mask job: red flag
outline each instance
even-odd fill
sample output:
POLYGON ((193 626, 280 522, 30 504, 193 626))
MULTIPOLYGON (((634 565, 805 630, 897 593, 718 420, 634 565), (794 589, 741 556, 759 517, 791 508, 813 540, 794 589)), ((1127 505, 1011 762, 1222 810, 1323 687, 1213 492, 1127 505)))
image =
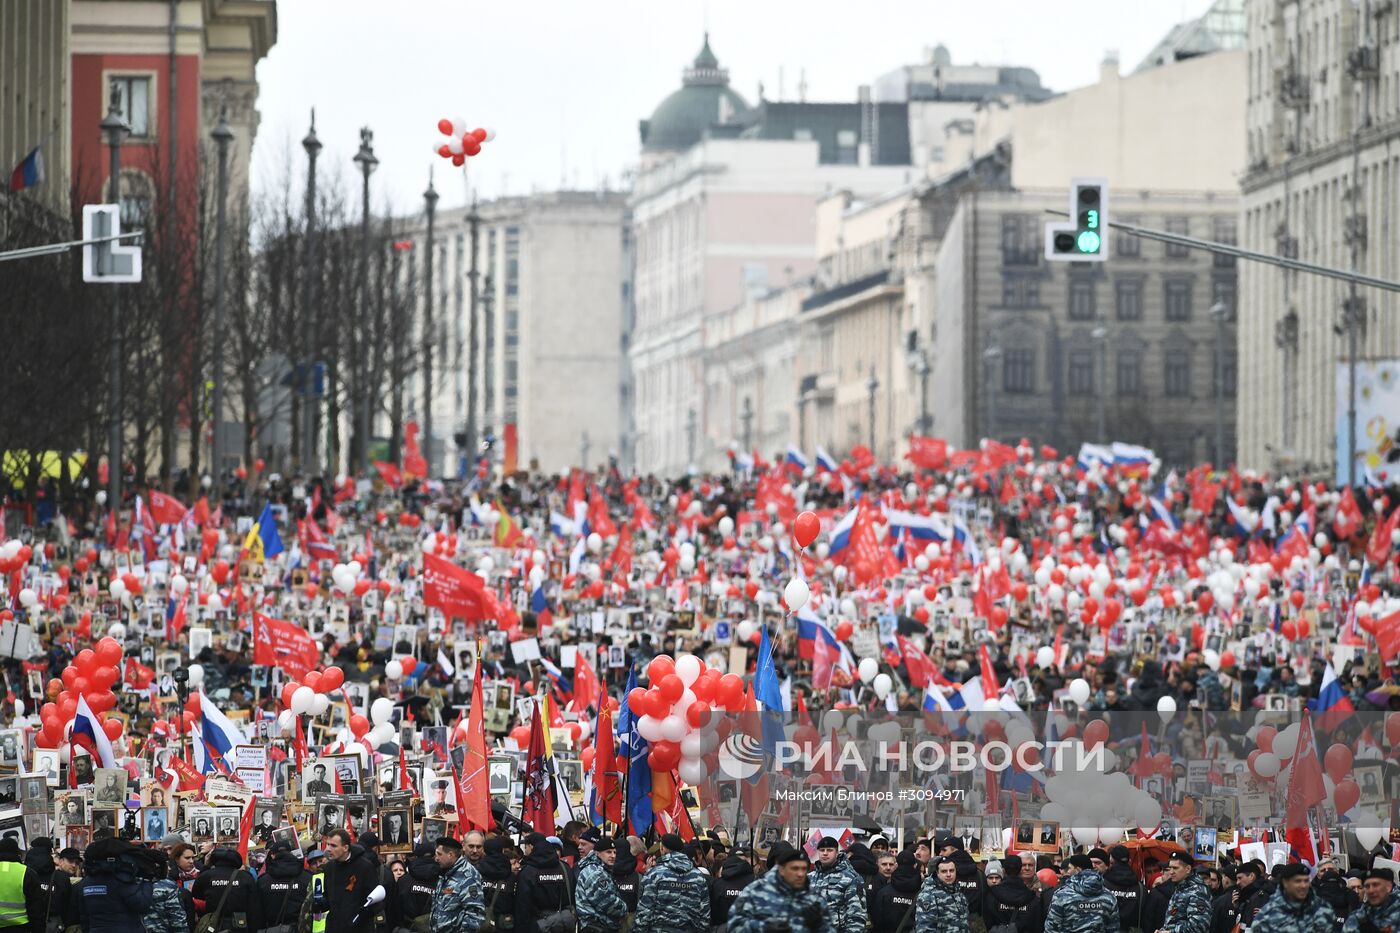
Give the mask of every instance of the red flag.
POLYGON ((168 637, 171 644, 177 643, 187 624, 187 614, 186 610, 188 597, 186 596, 181 598, 169 620, 169 627, 168 637))
POLYGON ((1298 859, 1316 861, 1308 817, 1309 810, 1327 798, 1321 763, 1318 757, 1310 715, 1304 710, 1286 794, 1286 837, 1298 859))
POLYGON ((1191 489, 1191 507, 1197 511, 1206 514, 1210 513, 1220 493, 1221 485, 1202 478, 1191 489))
POLYGON ((847 566, 853 566, 862 561, 868 561, 871 566, 878 569, 883 566, 885 550, 881 543, 875 527, 873 509, 863 502, 859 507, 856 519, 852 527, 845 559, 847 566))
POLYGON ((599 686, 597 675, 585 657, 584 653, 580 651, 576 655, 576 663, 575 676, 573 682, 574 689, 570 704, 570 709, 581 714, 590 706, 598 707, 599 686))
POLYGON ((1336 508, 1333 520, 1333 528, 1339 539, 1348 540, 1354 535, 1361 525, 1363 518, 1350 485, 1343 490, 1336 508))
POLYGON ((484 713, 485 697, 482 678, 483 665, 479 663, 475 668, 473 692, 467 726, 466 754, 460 783, 462 796, 458 804, 461 820, 469 824, 471 828, 490 833, 492 823, 487 768, 486 742, 484 728, 484 713))
POLYGON ((1400 611, 1378 619, 1373 617, 1367 618, 1357 617, 1357 624, 1376 639, 1382 663, 1387 665, 1400 651, 1400 611))
POLYGON ((591 531, 596 533, 605 538, 618 534, 618 530, 610 516, 607 501, 596 489, 592 493, 588 507, 587 518, 591 531))
POLYGON ((421 452, 418 440, 419 426, 415 421, 408 421, 404 428, 403 455, 403 471, 405 475, 422 479, 428 477, 428 465, 426 459, 421 452))
POLYGON ((320 649, 315 639, 300 627, 292 623, 275 619, 255 611, 253 617, 254 664, 279 667, 294 679, 299 679, 318 664, 320 657, 320 649))
POLYGON ((319 560, 330 560, 334 561, 338 559, 338 553, 336 549, 329 541, 313 517, 309 515, 302 522, 303 547, 311 558, 319 560))
POLYGON ((398 752, 399 762, 399 790, 413 790, 410 774, 407 768, 404 748, 400 743, 398 752))
POLYGON ((202 496, 195 504, 193 511, 193 517, 197 525, 202 528, 210 522, 211 518, 207 497, 202 496))
POLYGON ((157 490, 151 489, 149 493, 149 513, 157 524, 177 524, 184 520, 187 513, 186 507, 175 498, 164 494, 157 490))
POLYGON ((493 533, 493 540, 496 547, 503 548, 512 548, 522 540, 523 534, 518 525, 498 500, 496 506, 499 517, 493 533))
POLYGON ((372 464, 382 480, 389 488, 397 490, 403 486, 403 476, 398 466, 390 462, 375 460, 372 464))
POLYGON ((460 567, 448 560, 432 554, 423 554, 423 578, 424 605, 441 610, 448 619, 459 618, 470 621, 488 618, 487 612, 494 601, 489 602, 484 583, 480 577, 460 567))
POLYGON ((1394 533, 1400 526, 1400 507, 1396 507, 1392 512, 1388 519, 1378 520, 1366 550, 1367 558, 1371 565, 1378 570, 1389 560, 1392 547, 1392 537, 1394 533))
POLYGON ((554 783, 546 762, 543 727, 538 703, 535 703, 532 717, 526 767, 522 819, 537 831, 551 836, 555 831, 555 812, 554 783))
POLYGON ((911 686, 925 688, 932 681, 935 668, 932 660, 910 640, 904 636, 896 634, 896 641, 903 655, 904 664, 909 675, 911 686))
POLYGON ((615 743, 611 719, 611 711, 605 708, 600 711, 595 748, 593 784, 594 788, 594 811, 602 820, 620 825, 622 819, 622 804, 619 778, 617 770, 615 743))
POLYGON ((911 436, 909 440, 910 449, 906 456, 915 466, 925 469, 934 470, 943 470, 947 467, 948 449, 946 440, 919 436, 911 436))
POLYGON ((985 699, 997 699, 1000 694, 1000 686, 985 643, 979 645, 980 672, 982 692, 985 699))
POLYGON ((238 851, 246 865, 252 828, 255 805, 258 798, 255 794, 249 801, 241 819, 238 851))

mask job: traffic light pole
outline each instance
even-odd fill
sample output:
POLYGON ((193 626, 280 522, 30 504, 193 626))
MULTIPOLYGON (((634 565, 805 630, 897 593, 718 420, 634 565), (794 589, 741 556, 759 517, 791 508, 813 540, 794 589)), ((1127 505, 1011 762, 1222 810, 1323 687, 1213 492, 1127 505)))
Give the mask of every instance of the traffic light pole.
MULTIPOLYGON (((1237 259, 1258 262, 1305 273, 1313 274, 1387 291, 1400 292, 1400 282, 1384 279, 1347 270, 1329 267, 1245 249, 1232 244, 1226 244, 1119 222, 1108 221, 1106 226, 1138 237, 1231 256, 1237 259)), ((1063 211, 1047 210, 1046 214, 1063 217, 1068 215, 1063 211)))

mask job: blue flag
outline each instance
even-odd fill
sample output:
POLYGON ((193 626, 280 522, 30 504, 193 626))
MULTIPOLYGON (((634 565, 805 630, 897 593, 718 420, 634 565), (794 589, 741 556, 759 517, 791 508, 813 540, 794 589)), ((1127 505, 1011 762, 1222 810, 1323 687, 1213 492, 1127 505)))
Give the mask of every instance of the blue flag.
MULTIPOLYGON (((632 833, 641 836, 652 826, 653 814, 651 801, 652 775, 648 762, 649 744, 636 730, 636 719, 625 700, 621 705, 617 726, 617 734, 619 741, 619 753, 628 759, 625 810, 632 823, 632 833)), ((628 696, 633 688, 638 687, 635 666, 629 670, 629 677, 624 697, 628 696)))
POLYGON ((754 678, 754 696, 763 706, 761 717, 763 747, 767 756, 774 757, 777 753, 777 743, 784 739, 783 717, 784 707, 778 678, 772 654, 772 647, 766 624, 761 629, 761 639, 754 678))

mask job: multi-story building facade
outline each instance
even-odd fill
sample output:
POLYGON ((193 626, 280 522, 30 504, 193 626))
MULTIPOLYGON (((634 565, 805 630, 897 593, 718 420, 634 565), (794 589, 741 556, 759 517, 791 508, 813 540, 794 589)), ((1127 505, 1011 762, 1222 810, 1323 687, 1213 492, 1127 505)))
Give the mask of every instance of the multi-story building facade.
MULTIPOLYGON (((435 228, 433 445, 433 475, 455 474, 464 466, 468 407, 475 398, 477 439, 491 438, 497 463, 513 456, 517 467, 558 471, 587 460, 595 465, 621 449, 624 313, 630 297, 630 256, 626 195, 610 191, 562 191, 499 199, 477 205, 474 210, 439 209, 435 228), (474 238, 477 276, 477 346, 474 366, 471 349, 471 279, 474 238)), ((427 232, 421 216, 407 221, 406 236, 415 243, 402 273, 415 282, 421 274, 427 232)), ((411 395, 410 414, 416 418, 422 398, 421 380, 411 395)), ((420 306, 427 292, 419 285, 414 291, 420 306)))
MULTIPOLYGON (((1390 0, 1248 0, 1246 7, 1247 51, 1247 169, 1242 178, 1243 200, 1242 244, 1250 249, 1395 280, 1400 277, 1400 235, 1392 218, 1400 215, 1400 12, 1390 0)), ((1400 357, 1400 325, 1394 293, 1360 288, 1354 296, 1344 282, 1246 263, 1241 278, 1240 376, 1239 420, 1242 463, 1249 466, 1294 471, 1345 471, 1346 398, 1338 395, 1350 357, 1349 328, 1356 327, 1356 354, 1362 360, 1400 357)))

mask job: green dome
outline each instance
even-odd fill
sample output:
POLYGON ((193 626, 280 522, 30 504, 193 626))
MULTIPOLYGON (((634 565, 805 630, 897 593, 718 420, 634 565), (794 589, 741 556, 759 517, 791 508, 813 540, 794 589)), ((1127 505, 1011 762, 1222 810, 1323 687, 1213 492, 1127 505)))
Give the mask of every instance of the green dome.
POLYGON ((642 150, 649 152, 685 150, 701 140, 706 129, 715 124, 735 122, 751 110, 741 95, 729 88, 728 72, 720 67, 717 58, 710 48, 707 33, 702 48, 689 68, 683 72, 683 87, 669 95, 641 125, 642 150))

